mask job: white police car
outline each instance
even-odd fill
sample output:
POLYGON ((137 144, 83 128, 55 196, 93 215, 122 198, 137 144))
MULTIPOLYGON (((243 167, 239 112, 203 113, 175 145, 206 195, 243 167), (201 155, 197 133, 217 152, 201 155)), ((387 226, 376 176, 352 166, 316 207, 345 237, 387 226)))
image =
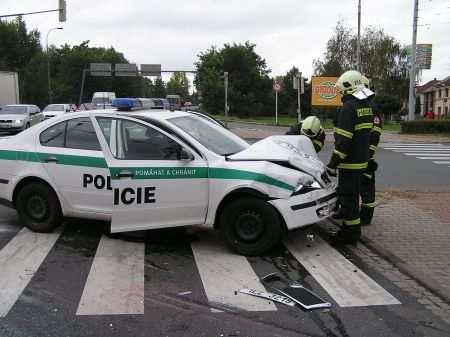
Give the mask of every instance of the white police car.
POLYGON ((302 136, 272 136, 251 145, 218 124, 198 115, 179 111, 132 110, 140 101, 131 99, 118 99, 115 103, 118 109, 88 111, 64 115, 47 120, 18 135, 0 139, 0 201, 15 208, 23 224, 35 232, 50 232, 60 224, 63 217, 72 217, 111 220, 111 232, 120 232, 201 224, 219 229, 230 247, 241 254, 252 255, 263 253, 279 241, 284 231, 314 223, 331 215, 336 201, 334 186, 326 175, 324 166, 317 157, 309 139, 302 136))

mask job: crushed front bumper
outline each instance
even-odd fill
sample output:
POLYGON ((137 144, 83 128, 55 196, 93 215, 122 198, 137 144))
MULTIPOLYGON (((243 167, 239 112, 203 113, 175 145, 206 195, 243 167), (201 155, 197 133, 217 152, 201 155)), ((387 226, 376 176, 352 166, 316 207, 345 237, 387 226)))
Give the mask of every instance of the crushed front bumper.
POLYGON ((314 190, 307 193, 293 196, 287 199, 278 199, 269 201, 280 213, 284 219, 286 225, 289 230, 312 224, 332 216, 336 208, 337 196, 335 189, 331 187, 330 188, 314 190))

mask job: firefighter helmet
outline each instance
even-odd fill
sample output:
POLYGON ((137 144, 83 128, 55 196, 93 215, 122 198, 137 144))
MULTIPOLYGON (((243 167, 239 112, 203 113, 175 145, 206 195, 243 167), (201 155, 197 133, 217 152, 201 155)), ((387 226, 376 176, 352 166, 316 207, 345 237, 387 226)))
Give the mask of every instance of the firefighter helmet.
POLYGON ((319 119, 315 116, 309 116, 303 120, 301 128, 301 134, 302 134, 308 137, 313 138, 317 136, 320 132, 322 129, 321 123, 319 119))
POLYGON ((351 70, 342 74, 338 79, 335 85, 338 90, 344 95, 350 95, 352 94, 363 87, 363 82, 361 73, 355 70, 351 70))
POLYGON ((370 81, 366 76, 362 75, 362 82, 364 86, 368 89, 370 89, 370 81))

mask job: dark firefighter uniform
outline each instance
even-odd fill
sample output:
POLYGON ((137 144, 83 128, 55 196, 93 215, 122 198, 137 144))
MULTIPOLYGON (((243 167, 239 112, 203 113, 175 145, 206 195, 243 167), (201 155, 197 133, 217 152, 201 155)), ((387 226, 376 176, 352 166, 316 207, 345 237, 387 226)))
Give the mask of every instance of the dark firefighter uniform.
MULTIPOLYGON (((326 136, 325 132, 322 128, 317 135, 318 136, 312 137, 305 134, 312 142, 317 153, 318 153, 323 149, 325 141, 326 136)), ((290 128, 286 133, 286 135, 303 135, 301 131, 302 126, 301 122, 297 124, 290 127, 290 128)))
POLYGON ((362 174, 366 172, 368 166, 369 156, 369 149, 371 134, 373 127, 373 114, 371 105, 367 99, 360 100, 351 95, 344 95, 342 99, 343 105, 338 113, 334 130, 335 146, 328 168, 333 169, 339 169, 339 178, 337 191, 343 219, 343 226, 342 231, 345 235, 350 233, 350 241, 355 242, 358 240, 361 232, 360 227, 360 213, 359 200, 362 174))
POLYGON ((362 176, 361 195, 362 202, 361 207, 360 217, 362 225, 366 225, 371 223, 374 212, 375 202, 375 194, 376 190, 375 185, 375 172, 377 169, 378 165, 375 160, 376 149, 379 143, 383 125, 382 119, 375 106, 371 105, 374 113, 373 126, 370 136, 369 157, 368 167, 366 171, 362 176))

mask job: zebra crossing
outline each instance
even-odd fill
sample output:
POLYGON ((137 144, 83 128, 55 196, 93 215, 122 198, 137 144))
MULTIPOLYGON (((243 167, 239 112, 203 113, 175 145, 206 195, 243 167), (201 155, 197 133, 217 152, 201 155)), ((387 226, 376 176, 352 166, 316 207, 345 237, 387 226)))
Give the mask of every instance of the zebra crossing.
POLYGON ((412 156, 418 159, 425 160, 430 160, 434 164, 446 166, 450 167, 450 145, 439 144, 431 143, 396 143, 392 144, 390 143, 388 144, 380 145, 383 149, 392 151, 397 153, 401 153, 407 156, 412 156))
MULTIPOLYGON (((84 287, 73 314, 77 316, 126 315, 143 315, 145 308, 145 288, 159 293, 165 289, 152 289, 152 275, 158 271, 150 269, 145 271, 145 259, 153 253, 146 251, 146 243, 125 241, 101 235, 86 278, 84 282, 84 287)), ((246 257, 231 253, 210 231, 200 233, 199 239, 189 243, 196 270, 182 270, 181 278, 190 273, 197 272, 201 281, 202 292, 213 313, 224 310, 265 311, 278 311, 277 306, 272 302, 236 292, 243 287, 266 291, 259 280, 260 276, 246 257)), ((296 232, 283 243, 295 258, 317 282, 324 292, 341 307, 348 307, 401 304, 398 300, 366 274, 327 243, 319 238, 312 242, 305 239, 304 233, 296 232)), ((64 226, 58 231, 51 234, 34 233, 25 228, 19 230, 7 243, 0 246, 0 319, 5 318, 18 302, 29 284, 40 271, 41 266, 64 234, 64 226)), ((47 265, 44 276, 52 266, 47 265)), ((0 223, 0 233, 3 226, 10 226, 0 223)), ((71 291, 69 283, 67 292, 71 291)))

